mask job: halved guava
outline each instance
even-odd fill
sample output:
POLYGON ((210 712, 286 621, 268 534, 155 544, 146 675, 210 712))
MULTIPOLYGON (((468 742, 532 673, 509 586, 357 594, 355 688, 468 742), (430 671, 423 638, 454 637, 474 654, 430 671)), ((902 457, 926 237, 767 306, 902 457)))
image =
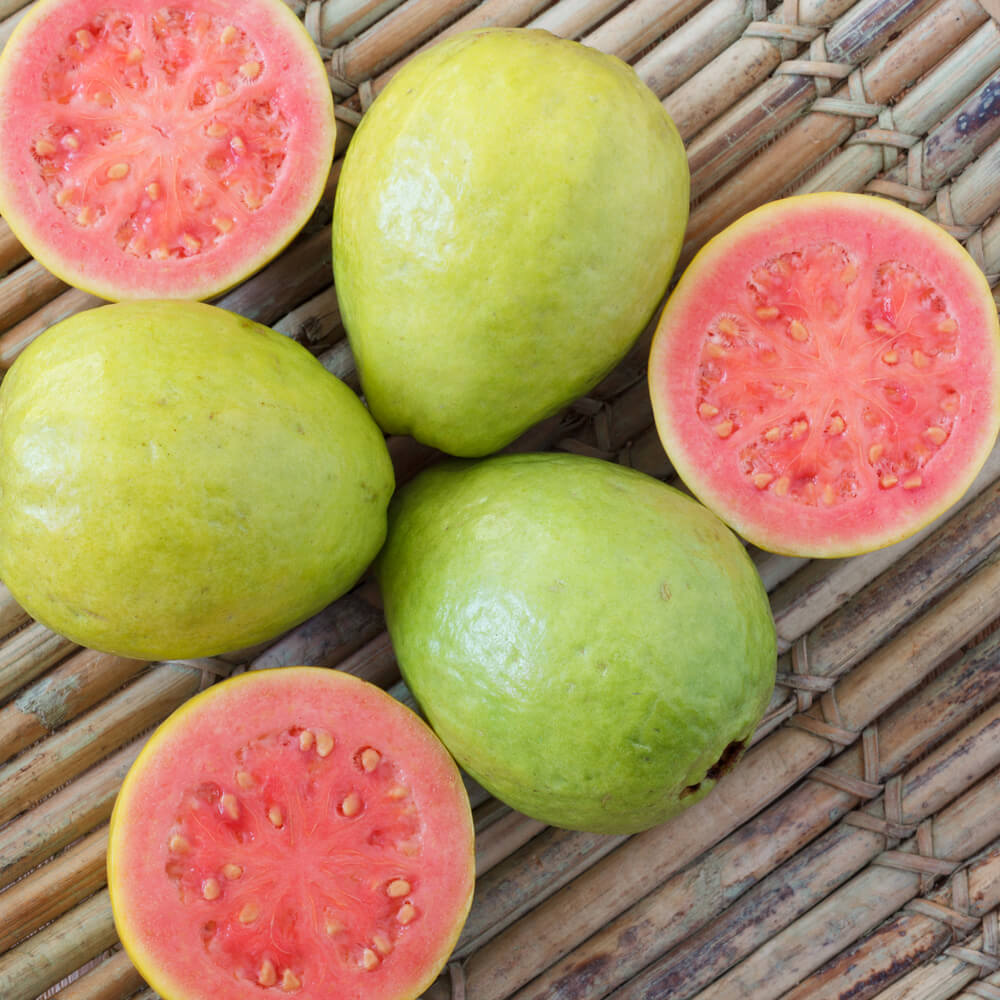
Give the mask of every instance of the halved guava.
POLYGON ((420 994, 445 965, 470 908, 474 882, 473 826, 468 798, 454 761, 420 717, 378 688, 343 672, 313 667, 291 667, 242 674, 207 689, 172 714, 151 737, 126 777, 112 814, 108 854, 108 879, 115 922, 122 944, 143 977, 166 1000, 244 1000, 256 996, 305 1000, 408 1000, 420 994))
POLYGON ((873 196, 832 192, 797 196, 769 203, 738 220, 706 245, 687 268, 661 314, 650 353, 648 378, 656 426, 667 454, 691 491, 752 543, 774 552, 817 557, 846 556, 882 547, 910 535, 946 511, 966 491, 992 449, 1000 429, 1000 327, 990 287, 970 255, 943 229, 910 209, 873 196))
POLYGON ((68 283, 112 300, 157 297, 206 299, 234 285, 278 254, 304 225, 319 201, 332 161, 336 129, 331 95, 322 59, 303 25, 280 0, 36 0, 5 46, 0 61, 0 212, 27 249, 46 267, 68 283))

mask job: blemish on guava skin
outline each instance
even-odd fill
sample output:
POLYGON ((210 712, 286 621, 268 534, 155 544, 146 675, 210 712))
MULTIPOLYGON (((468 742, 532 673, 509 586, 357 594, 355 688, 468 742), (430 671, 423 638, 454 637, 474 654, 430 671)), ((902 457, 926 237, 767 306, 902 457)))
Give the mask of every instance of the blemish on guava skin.
POLYGON ((663 582, 660 587, 660 596, 663 601, 668 602, 672 596, 671 588, 667 582, 663 582))

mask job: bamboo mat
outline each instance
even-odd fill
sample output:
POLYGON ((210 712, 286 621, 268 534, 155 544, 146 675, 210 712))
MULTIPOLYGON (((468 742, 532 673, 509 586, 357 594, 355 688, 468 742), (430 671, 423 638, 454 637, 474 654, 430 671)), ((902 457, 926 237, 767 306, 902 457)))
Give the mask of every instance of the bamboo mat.
MULTIPOLYGON (((1000 504, 1000 448, 950 516, 893 548, 848 560, 810 561, 752 552, 768 588, 779 633, 779 684, 746 758, 703 800, 668 824, 629 838, 572 833, 545 827, 504 807, 470 783, 476 817, 478 882, 473 909, 447 972, 426 994, 428 1000, 673 1000, 865 1000, 1000 999, 1000 504)), ((420 48, 459 29, 496 24, 541 26, 629 60, 670 111, 685 140, 692 170, 693 201, 682 266, 704 241, 749 208, 785 194, 824 189, 866 191, 916 207, 961 239, 996 287, 1000 277, 1000 0, 631 0, 330 0, 289 3, 322 47, 339 109, 338 155, 323 203, 308 229, 278 260, 217 302, 305 343, 327 368, 358 388, 331 281, 329 223, 341 156, 361 115, 402 62, 420 48)), ((150 729, 197 690, 233 671, 296 663, 336 666, 372 680, 406 700, 372 582, 367 582, 272 644, 211 660, 151 664, 81 649, 30 620, 0 586, 0 887, 0 999, 149 1000, 153 998, 117 945, 105 884, 106 825, 119 783, 150 729)), ((649 330, 630 355, 592 394, 529 432, 515 447, 589 453, 669 479, 672 473, 655 434, 644 379, 649 330)), ((30 258, 0 219, 0 372, 48 325, 98 300, 66 287, 30 258)), ((389 441, 400 483, 437 456, 402 437, 389 441)), ((0 0, 0 45, 28 7, 22 0, 0 0)))

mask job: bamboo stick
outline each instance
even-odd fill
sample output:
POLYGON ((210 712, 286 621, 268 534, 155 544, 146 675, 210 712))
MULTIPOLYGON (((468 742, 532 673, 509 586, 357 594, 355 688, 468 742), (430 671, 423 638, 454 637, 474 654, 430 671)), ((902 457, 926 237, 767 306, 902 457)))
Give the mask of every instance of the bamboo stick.
MULTIPOLYGON (((693 207, 681 256, 682 267, 705 241, 743 213, 773 197, 792 184, 810 167, 854 132, 854 118, 847 115, 815 110, 790 127, 766 149, 693 207)), ((863 95, 873 110, 893 97, 916 77, 929 70, 984 21, 987 15, 976 0, 942 0, 875 55, 835 97, 863 95)))
POLYGON ((343 339, 344 331, 335 289, 330 285, 274 323, 272 328, 306 346, 312 353, 319 355, 343 339))
MULTIPOLYGON (((930 525, 894 546, 847 560, 811 561, 770 596, 779 637, 779 648, 783 651, 789 649, 799 637, 806 634, 850 598, 944 526, 954 521, 948 533, 965 530, 962 525, 974 531, 973 523, 978 516, 992 517, 988 512, 993 507, 996 485, 1000 480, 1000 447, 994 449, 984 468, 971 487, 956 505, 930 525)), ((970 542, 969 551, 973 550, 979 545, 979 540, 970 542)))
MULTIPOLYGON (((401 0, 326 0, 320 6, 318 39, 323 46, 333 48, 351 40, 371 25, 379 21, 398 6, 401 0)), ((308 17, 306 21, 307 27, 309 23, 308 17)))
POLYGON ((107 827, 87 835, 71 847, 0 894, 0 952, 7 951, 20 940, 50 921, 62 915, 106 885, 107 827))
POLYGON ((33 622, 10 637, 0 648, 0 702, 8 698, 21 687, 29 683, 50 667, 78 648, 76 644, 41 625, 33 622))
MULTIPOLYGON (((332 283, 331 242, 330 226, 326 226, 313 234, 302 237, 273 262, 237 287, 216 300, 215 304, 265 324, 272 323, 332 283)), ((0 369, 7 369, 25 347, 51 325, 80 311, 103 304, 103 300, 76 289, 71 289, 59 295, 50 295, 44 302, 36 302, 18 323, 8 324, 0 320, 0 328, 10 326, 0 337, 0 369)), ((4 295, 10 276, 0 281, 0 318, 3 314, 4 295)), ((22 294, 12 285, 9 290, 11 296, 22 294)))
POLYGON ((30 621, 30 617, 17 602, 6 586, 0 582, 0 636, 5 637, 16 629, 30 621))
MULTIPOLYGON (((688 23, 711 9, 716 13, 715 22, 720 33, 724 33, 726 14, 732 11, 732 0, 708 0, 689 0, 689 2, 664 4, 659 0, 632 0, 580 39, 582 43, 614 55, 628 62, 662 36, 669 33, 687 17, 688 23)), ((753 0, 754 16, 766 17, 766 7, 764 0, 753 0)))
POLYGON ((926 763, 915 765, 895 786, 901 798, 892 811, 897 820, 884 831, 878 825, 887 818, 885 795, 870 803, 862 812, 853 812, 755 885, 734 904, 614 993, 616 1000, 659 997, 667 993, 675 1000, 687 999, 712 982, 743 958, 751 962, 769 938, 785 929, 878 857, 881 850, 894 847, 893 832, 906 837, 905 832, 981 779, 983 771, 997 760, 995 730, 998 718, 996 708, 973 721, 933 754, 932 761, 959 783, 953 788, 926 763), (969 753, 978 753, 984 769, 977 771, 963 757, 969 753), (872 828, 852 825, 852 821, 872 821, 872 828))
MULTIPOLYGON (((907 974, 899 981, 878 992, 878 1000, 983 1000, 984 992, 965 992, 965 988, 981 977, 985 970, 981 965, 967 961, 955 952, 943 956, 939 959, 907 974)), ((984 944, 983 934, 977 934, 965 943, 965 949, 980 953, 984 944)), ((1000 987, 1000 973, 981 980, 984 986, 1000 987)))
POLYGON ((61 989, 54 996, 61 1000, 124 1000, 131 997, 146 985, 124 951, 119 949, 102 962, 61 989))
POLYGON ((442 29, 474 6, 474 0, 406 0, 402 4, 362 34, 334 50, 329 61, 329 70, 335 86, 335 93, 348 94, 389 66, 400 62, 404 56, 422 43, 438 35, 442 29))
MULTIPOLYGON (((651 51, 637 61, 634 68, 642 80, 661 98, 665 98, 703 67, 724 52, 729 52, 734 64, 739 64, 738 50, 731 50, 753 19, 762 20, 766 19, 766 4, 757 2, 753 8, 743 0, 713 0, 681 25, 651 51)), ((586 42, 606 51, 613 51, 612 45, 632 55, 654 39, 647 34, 638 34, 632 45, 607 38, 610 27, 602 25, 586 42)), ((697 128, 692 124, 699 116, 705 121, 712 117, 708 95, 703 88, 697 96, 697 109, 680 102, 681 120, 679 127, 683 135, 691 135, 697 128)), ((766 55, 775 54, 775 65, 780 58, 773 46, 761 39, 751 45, 761 44, 766 55)), ((633 16, 639 6, 638 2, 627 5, 621 17, 633 16)), ((741 70, 736 68, 734 74, 724 77, 732 88, 733 80, 739 78, 741 70)))
POLYGON ((0 995, 6 1000, 33 1000, 47 988, 78 968, 91 957, 113 946, 117 940, 107 890, 95 894, 68 913, 51 923, 21 944, 0 957, 0 995))
MULTIPOLYGON (((871 795, 913 759, 962 726, 968 724, 982 704, 1000 695, 1000 636, 991 636, 940 675, 925 691, 911 697, 873 724, 864 755, 856 745, 836 757, 826 769, 843 783, 858 782, 855 793, 822 780, 806 780, 698 860, 698 864, 672 877, 557 963, 517 994, 518 1000, 541 996, 554 1000, 606 994, 638 974, 639 980, 623 989, 626 995, 654 997, 671 995, 706 974, 710 962, 731 953, 739 929, 759 923, 753 916, 771 913, 795 882, 785 867, 772 877, 774 892, 755 890, 758 900, 744 910, 731 905, 864 800, 863 791, 871 795), (663 955, 676 946, 675 953, 660 962, 663 955), (726 917, 718 918, 725 907, 732 907, 726 917), (871 746, 877 746, 877 758, 872 760, 871 746)), ((950 766, 963 765, 970 751, 969 733, 951 740, 959 749, 950 766)), ((799 867, 807 871, 819 865, 810 855, 799 867)), ((850 827, 836 837, 850 836, 850 827)), ((947 785, 949 796, 958 789, 947 785)))
POLYGON ((462 957, 473 953, 487 941, 520 918, 547 895, 566 885, 625 841, 627 837, 578 833, 550 827, 540 833, 526 845, 482 873, 477 879, 475 901, 456 948, 455 956, 462 957), (538 878, 544 872, 544 882, 538 878))
POLYGON ((352 591, 336 601, 280 638, 251 662, 251 669, 258 669, 292 665, 334 666, 384 630, 384 619, 380 611, 352 591))
POLYGON ((809 61, 787 64, 785 70, 768 79, 700 133, 687 145, 692 174, 692 196, 696 197, 716 184, 739 164, 781 131, 830 85, 816 80, 842 79, 884 46, 891 37, 933 5, 933 0, 863 0, 847 8, 826 32, 811 43, 809 61))
POLYGON ((332 282, 331 226, 327 225, 315 233, 301 238, 271 263, 231 291, 216 300, 214 304, 266 325, 273 323, 293 309, 317 294, 332 282))
POLYGON ((942 886, 921 899, 907 904, 906 908, 862 941, 838 955, 835 959, 783 995, 782 1000, 838 1000, 848 992, 853 1000, 865 1000, 876 995, 880 988, 941 954, 957 935, 980 926, 979 919, 995 908, 1000 902, 1000 849, 995 843, 992 849, 960 870, 942 886))
MULTIPOLYGON (((15 12, 4 18, 0 25, 0 51, 5 46, 11 34, 16 26, 27 12, 30 3, 25 2, 15 12)), ((15 2, 20 2, 20 0, 15 0, 15 2)))
POLYGON ((20 352, 50 326, 57 322, 85 309, 104 304, 104 300, 77 289, 70 289, 57 296, 5 331, 0 337, 0 371, 8 370, 20 352))
POLYGON ((199 690, 202 678, 201 671, 170 662, 150 671, 70 724, 40 742, 0 769, 0 825, 46 795, 161 721, 181 704, 199 690))
MULTIPOLYGON (((998 257, 995 251, 987 254, 984 246, 979 254, 975 245, 975 235, 983 236, 982 223, 994 214, 1000 205, 997 180, 1000 176, 1000 140, 991 144, 985 151, 945 188, 940 189, 935 200, 926 207, 923 213, 960 238, 965 238, 967 247, 979 265, 988 273, 997 267, 998 257)), ((997 44, 1000 45, 1000 30, 997 30, 997 44)))
POLYGON ((546 824, 508 810, 504 815, 476 836, 476 866, 477 878, 493 868, 503 860, 532 840, 535 836, 546 828, 546 824))
POLYGON ((21 693, 15 700, 0 708, 0 762, 6 761, 17 752, 99 702, 129 680, 145 667, 146 662, 102 653, 92 650, 83 650, 69 658, 21 693))
MULTIPOLYGON (((498 1000, 520 987, 697 856, 741 825, 830 755, 833 748, 825 739, 798 728, 783 727, 750 749, 739 765, 721 779, 711 794, 668 823, 638 835, 535 908, 535 919, 513 925, 469 957, 466 971, 470 992, 480 1000, 498 1000)), ((842 728, 858 733, 900 696, 920 682, 945 658, 988 623, 993 613, 991 594, 1000 583, 1000 559, 994 559, 968 580, 960 584, 923 617, 900 631, 892 640, 840 681, 835 690, 842 728)), ((814 707, 807 714, 816 718, 820 710, 814 707)))
POLYGON ((0 0, 0 20, 5 20, 24 8, 30 3, 30 0, 0 0))
POLYGON ((142 741, 137 741, 106 759, 20 817, 0 829, 0 887, 11 883, 64 847, 108 820, 119 787, 128 769, 141 749, 142 741))
MULTIPOLYGON (((913 137, 914 144, 937 122, 946 116, 954 105, 953 94, 968 94, 987 78, 997 65, 997 47, 1000 42, 1000 28, 988 17, 963 43, 954 46, 953 51, 923 77, 888 110, 879 116, 879 127, 913 137)), ((899 159, 900 149, 875 140, 882 133, 875 133, 871 141, 865 141, 869 130, 862 130, 830 160, 797 187, 797 193, 824 190, 859 190, 883 169, 890 167, 899 159)))
MULTIPOLYGON (((906 160, 868 183, 866 190, 895 197, 917 208, 924 208, 934 200, 937 190, 966 166, 995 140, 1000 132, 996 117, 990 109, 1000 90, 1000 79, 994 77, 985 81, 923 138, 909 149, 906 160)), ((997 40, 994 36, 991 40, 994 70, 1000 61, 997 57, 997 40)))
POLYGON ((5 275, 13 269, 29 259, 30 255, 14 235, 9 226, 4 220, 0 219, 0 273, 5 275))
POLYGON ((347 657, 337 665, 340 670, 353 674, 384 688, 388 688, 399 681, 399 671, 389 635, 384 631, 347 657))
POLYGON ((67 284, 57 278, 42 265, 32 258, 4 277, 0 284, 0 329, 6 329, 15 324, 68 288, 67 284))
MULTIPOLYGON (((757 1000, 773 1000, 851 942, 872 929, 920 892, 923 879, 921 872, 895 867, 884 853, 869 867, 802 916, 697 996, 698 1000, 727 1000, 735 996, 752 996, 757 1000)), ((1000 775, 992 773, 936 815, 927 829, 932 849, 913 836, 899 846, 894 855, 921 855, 960 863, 1000 835, 1000 775)))

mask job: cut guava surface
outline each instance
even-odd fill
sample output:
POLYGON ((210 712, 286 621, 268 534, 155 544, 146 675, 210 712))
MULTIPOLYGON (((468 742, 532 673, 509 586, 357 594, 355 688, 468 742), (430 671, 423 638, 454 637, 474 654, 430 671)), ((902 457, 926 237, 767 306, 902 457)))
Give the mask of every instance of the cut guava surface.
POLYGON ((969 487, 994 446, 1000 426, 1000 331, 995 303, 984 275, 963 247, 939 226, 910 209, 865 194, 819 193, 782 199, 748 214, 710 241, 688 266, 662 312, 651 348, 648 377, 656 425, 668 456, 691 491, 747 539, 764 549, 801 556, 849 556, 903 539, 948 510, 969 487))
POLYGON ((249 997, 289 997, 301 1000, 406 1000, 418 996, 445 965, 469 910, 474 884, 473 826, 468 798, 456 765, 424 722, 381 689, 340 671, 309 667, 291 667, 243 674, 205 690, 168 718, 149 740, 124 781, 111 819, 108 874, 115 923, 124 947, 142 975, 165 1000, 245 1000, 249 997))
POLYGON ((28 250, 61 279, 105 298, 209 298, 240 281, 279 253, 308 220, 322 193, 332 161, 336 128, 331 94, 321 56, 301 23, 281 0, 37 0, 17 27, 0 57, 0 212, 28 250))

